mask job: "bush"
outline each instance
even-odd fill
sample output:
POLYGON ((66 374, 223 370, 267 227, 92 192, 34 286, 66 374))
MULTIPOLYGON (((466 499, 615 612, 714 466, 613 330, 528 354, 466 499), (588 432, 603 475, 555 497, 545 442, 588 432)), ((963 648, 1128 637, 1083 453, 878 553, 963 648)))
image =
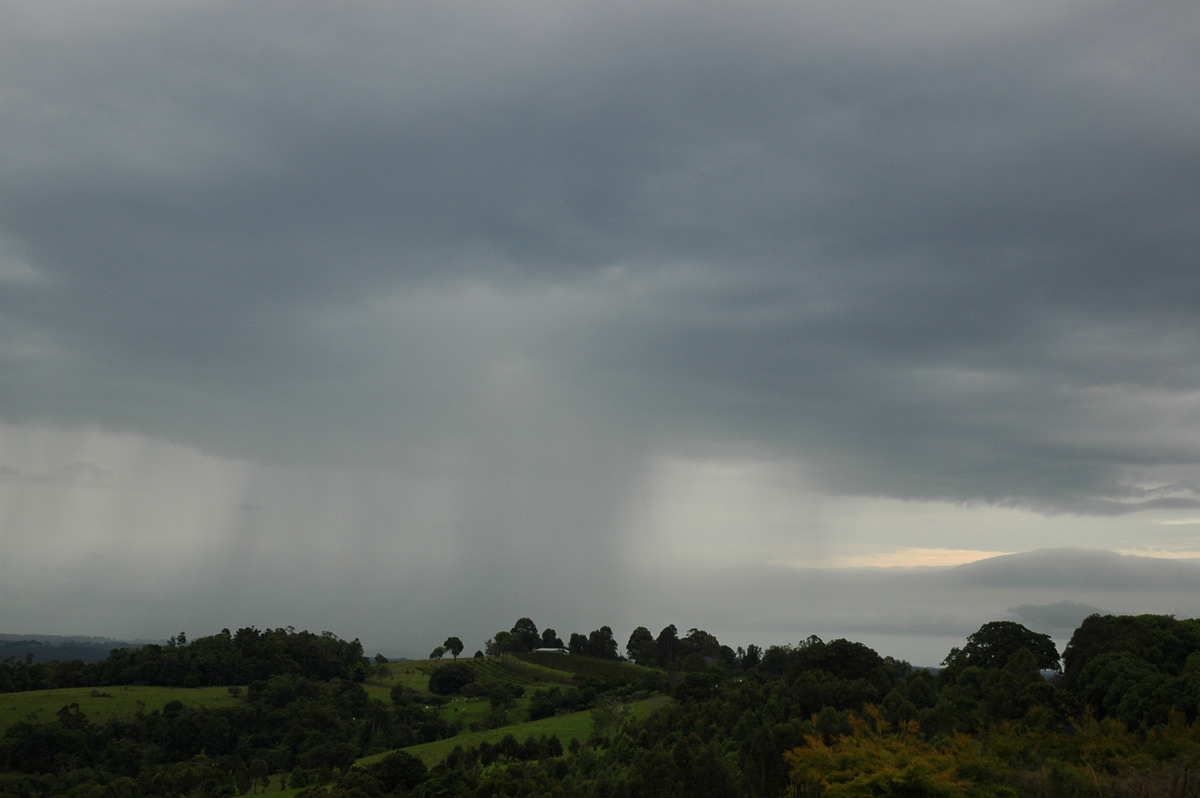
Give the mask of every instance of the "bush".
POLYGON ((368 770, 386 792, 394 792, 398 790, 411 790, 425 778, 426 772, 426 767, 420 759, 404 751, 396 751, 369 767, 368 770))
POLYGON ((428 685, 428 690, 432 693, 440 695, 447 695, 459 693, 463 687, 476 680, 475 670, 471 666, 464 664, 451 664, 437 669, 431 674, 428 685))

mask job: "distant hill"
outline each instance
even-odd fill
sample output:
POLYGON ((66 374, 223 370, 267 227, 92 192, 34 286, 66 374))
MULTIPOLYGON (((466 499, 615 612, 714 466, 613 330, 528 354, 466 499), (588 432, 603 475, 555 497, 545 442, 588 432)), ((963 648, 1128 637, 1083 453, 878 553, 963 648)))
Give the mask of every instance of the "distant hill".
POLYGON ((0 662, 13 658, 24 661, 31 654, 34 662, 63 661, 79 660, 88 663, 103 661, 113 649, 140 647, 144 642, 123 641, 100 637, 44 635, 32 634, 0 634, 0 662))
POLYGON ((1181 587, 1188 588, 1200 586, 1200 564, 1190 560, 1178 560, 1119 554, 1111 551, 1075 548, 1051 548, 994 557, 954 567, 952 573, 975 584, 1027 587, 1092 587, 1101 586, 1123 588, 1150 585, 1158 587, 1181 587))

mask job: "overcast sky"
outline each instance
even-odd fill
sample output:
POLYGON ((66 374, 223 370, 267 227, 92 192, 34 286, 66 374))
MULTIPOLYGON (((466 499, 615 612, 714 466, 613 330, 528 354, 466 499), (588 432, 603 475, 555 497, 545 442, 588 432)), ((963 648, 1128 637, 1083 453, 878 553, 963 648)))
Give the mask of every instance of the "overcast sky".
POLYGON ((0 14, 0 631, 152 637, 250 626, 322 629, 416 657, 455 633, 472 649, 523 615, 566 634, 610 624, 622 645, 634 625, 707 628, 732 646, 844 635, 930 664, 985 621, 1007 616, 1059 635, 1089 611, 1200 613, 1196 565, 1115 558, 1079 566, 1080 552, 1001 560, 988 578, 960 563, 1045 548, 1082 548, 1174 559, 1198 557, 1200 520, 1200 9, 1192 0, 708 2, 522 2, 5 0, 0 14))

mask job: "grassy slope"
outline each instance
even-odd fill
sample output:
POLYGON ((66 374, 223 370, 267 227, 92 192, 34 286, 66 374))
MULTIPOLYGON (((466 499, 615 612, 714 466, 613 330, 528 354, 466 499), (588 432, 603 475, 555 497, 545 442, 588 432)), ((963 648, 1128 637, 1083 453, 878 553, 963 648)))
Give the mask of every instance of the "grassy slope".
MULTIPOLYGON (((520 742, 530 737, 557 736, 565 748, 572 739, 587 740, 592 730, 592 717, 590 711, 581 711, 533 721, 518 723, 485 731, 463 733, 455 737, 415 746, 404 749, 418 757, 430 767, 440 762, 457 746, 468 748, 484 742, 496 743, 509 733, 520 742)), ((665 695, 626 704, 626 709, 635 717, 644 717, 670 700, 665 695)), ((360 764, 366 764, 383 758, 386 754, 361 759, 360 764)))
MULTIPOLYGON (((528 738, 550 735, 557 736, 565 749, 572 739, 587 740, 592 730, 591 711, 582 711, 539 720, 514 724, 485 731, 467 732, 451 738, 413 746, 403 749, 421 759, 430 768, 442 761, 458 746, 468 748, 484 742, 497 743, 506 735, 511 734, 519 743, 528 738)), ((671 700, 668 696, 658 696, 627 704, 626 709, 633 717, 645 717, 671 700)), ((262 794, 285 798, 303 790, 271 790, 262 794)), ((366 765, 382 759, 388 754, 384 753, 363 758, 357 761, 356 765, 366 765)))
MULTIPOLYGON (((523 655, 518 658, 507 655, 499 658, 459 659, 476 668, 482 678, 524 685, 529 696, 535 690, 570 684, 582 677, 607 678, 614 681, 635 681, 650 671, 631 664, 557 655, 523 655)), ((420 758, 429 767, 436 765, 458 746, 468 748, 484 742, 495 743, 510 733, 518 741, 545 735, 557 736, 565 749, 573 738, 586 741, 592 733, 592 716, 589 710, 533 721, 521 722, 484 731, 468 731, 454 737, 402 749, 420 758)), ((449 662, 428 660, 392 664, 390 677, 384 682, 368 683, 367 687, 373 696, 389 702, 391 687, 399 683, 421 692, 427 692, 428 676, 431 671, 449 662)), ((456 698, 444 706, 442 712, 445 717, 468 724, 489 709, 488 700, 456 698)), ((633 717, 645 717, 671 700, 665 695, 626 704, 626 709, 633 717)), ((303 790, 288 790, 263 793, 278 798, 288 798, 303 790)), ((521 717, 528 702, 527 698, 519 701, 509 714, 521 717)), ((383 759, 387 752, 358 760, 357 765, 365 765, 383 759)))
POLYGON ((181 688, 137 686, 119 686, 98 688, 72 688, 11 693, 0 693, 0 735, 12 725, 20 721, 51 722, 56 720, 56 713, 63 707, 76 702, 92 723, 103 724, 110 717, 135 715, 139 710, 148 712, 160 709, 171 701, 178 700, 187 706, 200 707, 232 706, 245 699, 232 697, 227 687, 181 688))
MULTIPOLYGON (((136 686, 109 686, 98 688, 73 688, 7 693, 0 693, 0 736, 17 721, 52 722, 61 708, 76 702, 92 723, 102 724, 110 717, 135 715, 139 710, 149 712, 160 709, 172 700, 178 700, 190 707, 215 707, 232 706, 246 699, 233 697, 226 686, 195 688, 136 686)), ((368 695, 391 705, 390 691, 399 683, 421 692, 427 692, 429 663, 406 663, 391 664, 391 674, 386 681, 369 681, 363 685, 368 695)))
MULTIPOLYGON (((99 688, 75 688, 0 694, 0 734, 17 721, 53 722, 59 709, 75 702, 94 724, 103 724, 109 717, 154 711, 175 700, 192 707, 231 706, 246 699, 232 696, 227 687, 183 688, 124 686, 99 688)), ((524 716, 529 698, 535 690, 570 684, 584 677, 599 677, 617 681, 633 681, 649 671, 633 665, 559 655, 523 656, 519 658, 508 655, 497 658, 457 660, 475 668, 482 679, 524 685, 528 697, 519 700, 510 712, 511 716, 524 716)), ((443 759, 457 746, 470 747, 485 741, 495 743, 510 733, 520 742, 531 736, 556 735, 566 747, 574 737, 586 741, 592 730, 591 712, 583 711, 481 731, 469 731, 454 737, 405 749, 432 767, 443 759)), ((450 660, 391 663, 387 679, 367 681, 363 686, 371 697, 391 704, 390 691, 398 684, 427 694, 429 674, 450 660)), ((447 719, 468 725, 489 710, 489 702, 482 698, 456 698, 443 706, 440 713, 447 719)), ((663 695, 626 705, 632 715, 643 717, 670 700, 663 695)), ((283 798, 296 794, 300 789, 265 793, 283 798)), ((381 754, 359 760, 359 764, 368 764, 387 755, 381 754)))
MULTIPOLYGON (((480 680, 522 686, 526 691, 525 697, 517 700, 509 713, 518 718, 526 713, 530 697, 536 690, 573 685, 591 677, 613 682, 635 683, 653 671, 630 663, 558 654, 524 654, 482 658, 460 658, 457 662, 475 670, 480 680)), ((384 680, 369 680, 364 686, 371 697, 390 704, 390 691, 399 683, 420 693, 427 693, 429 674, 439 667, 455 662, 451 660, 421 660, 389 664, 389 677, 384 680)), ((456 697, 441 708, 440 713, 448 722, 469 725, 487 712, 490 706, 487 699, 456 697)))

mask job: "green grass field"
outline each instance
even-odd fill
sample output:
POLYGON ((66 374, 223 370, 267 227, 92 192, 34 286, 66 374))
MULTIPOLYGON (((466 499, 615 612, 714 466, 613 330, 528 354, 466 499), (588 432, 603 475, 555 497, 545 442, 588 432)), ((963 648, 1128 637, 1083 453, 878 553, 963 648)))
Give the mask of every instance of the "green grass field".
MULTIPOLYGON (((0 735, 13 724, 20 721, 50 722, 56 719, 56 713, 63 707, 75 702, 93 723, 102 724, 110 717, 134 715, 139 711, 149 712, 160 709, 173 699, 193 707, 212 707, 231 706, 244 699, 232 696, 226 686, 197 688, 132 686, 110 686, 99 688, 71 688, 10 693, 0 693, 0 735)), ((421 692, 427 692, 429 671, 438 664, 426 661, 394 663, 389 664, 390 674, 387 679, 368 681, 363 685, 368 695, 390 705, 392 687, 401 684, 421 692)))
POLYGON ((232 696, 227 687, 181 688, 135 686, 117 686, 98 688, 71 688, 0 694, 0 734, 19 721, 52 722, 62 707, 76 702, 92 723, 103 724, 109 717, 133 715, 140 711, 148 712, 160 709, 171 701, 177 700, 188 706, 199 707, 232 706, 245 699, 232 696))
MULTIPOLYGON (((547 736, 557 736, 565 748, 573 738, 585 742, 592 733, 592 716, 590 711, 581 711, 528 722, 518 723, 489 730, 461 734, 455 737, 415 746, 404 749, 421 759, 429 767, 439 763, 457 746, 468 748, 484 742, 495 743, 510 733, 520 743, 530 737, 547 736)), ((626 710, 634 717, 644 717, 671 700, 666 695, 626 704, 626 710)), ((382 758, 385 754, 361 760, 360 764, 366 764, 382 758)))
POLYGON ((569 681, 574 682, 589 678, 604 681, 622 683, 635 683, 654 673, 652 669, 647 668, 628 662, 554 653, 541 653, 534 652, 516 655, 512 657, 525 666, 539 668, 549 672, 566 675, 569 681))
MULTIPOLYGON (((454 737, 410 747, 405 750, 421 759, 429 768, 445 759, 454 748, 460 746, 468 748, 484 742, 496 743, 509 733, 519 741, 544 735, 557 736, 565 747, 573 737, 585 741, 590 734, 592 725, 590 712, 577 712, 545 719, 515 724, 485 731, 467 732, 454 737)), ((362 765, 380 759, 387 754, 364 759, 362 765)))
POLYGON ((421 670, 418 663, 408 662, 392 663, 388 664, 389 674, 386 678, 369 678, 363 684, 364 688, 370 697, 389 703, 391 702, 391 690, 398 685, 402 685, 420 692, 426 692, 429 674, 427 670, 421 670))
MULTIPOLYGON (((159 710, 172 700, 178 700, 188 706, 216 707, 233 705, 244 699, 232 696, 227 687, 181 688, 136 686, 114 686, 99 688, 71 688, 0 694, 0 735, 18 721, 51 722, 62 707, 76 703, 94 724, 102 724, 109 718, 159 710)), ((570 682, 570 674, 508 658, 486 660, 460 659, 459 663, 468 663, 478 671, 481 678, 525 687, 529 696, 537 689, 543 689, 570 682)), ((392 688, 400 684, 421 693, 427 693, 429 673, 451 660, 389 663, 389 677, 366 681, 364 687, 369 696, 390 705, 392 688)), ((488 700, 481 698, 466 699, 458 697, 442 706, 440 712, 447 721, 470 725, 489 709, 488 700)), ((513 715, 519 715, 527 706, 528 698, 518 700, 513 715)))
MULTIPOLYGON (((453 662, 453 660, 421 660, 389 664, 390 675, 384 679, 372 679, 363 684, 370 697, 391 705, 391 690, 399 684, 421 693, 428 693, 429 674, 437 668, 453 662)), ((561 679, 544 682, 535 682, 526 677, 500 667, 497 661, 488 662, 465 658, 457 661, 471 665, 482 678, 510 684, 521 684, 526 690, 526 698, 518 699, 514 707, 514 714, 521 714, 526 710, 529 696, 537 689, 544 689, 562 683, 561 679)), ((439 708, 439 714, 450 723, 459 723, 467 727, 486 713, 491 706, 486 698, 469 698, 454 696, 439 708)), ((522 663, 512 660, 517 667, 522 663)))

